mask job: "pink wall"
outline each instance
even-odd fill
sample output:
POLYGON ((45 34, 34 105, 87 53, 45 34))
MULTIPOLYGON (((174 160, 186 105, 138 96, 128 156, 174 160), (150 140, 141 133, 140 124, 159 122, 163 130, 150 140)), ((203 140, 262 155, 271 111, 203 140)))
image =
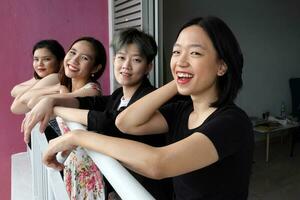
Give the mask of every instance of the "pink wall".
MULTIPOLYGON (((81 36, 86 35, 92 36, 102 41, 108 51, 108 15, 107 0, 96 0, 82 1, 66 0, 62 1, 58 0, 31 0, 27 1, 7 0, 1 0, 0 7, 0 24, 1 28, 0 35, 1 40, 0 49, 1 80, 0 89, 0 153, 0 195, 3 200, 10 199, 10 167, 10 160, 11 154, 17 153, 25 150, 22 134, 19 127, 23 116, 12 115, 9 109, 12 99, 10 96, 10 91, 14 85, 32 77, 32 58, 31 53, 33 44, 41 39, 54 38, 61 42, 64 46, 66 50, 71 42, 81 36)), ((104 93, 108 94, 109 88, 109 73, 107 69, 101 81, 104 93)))

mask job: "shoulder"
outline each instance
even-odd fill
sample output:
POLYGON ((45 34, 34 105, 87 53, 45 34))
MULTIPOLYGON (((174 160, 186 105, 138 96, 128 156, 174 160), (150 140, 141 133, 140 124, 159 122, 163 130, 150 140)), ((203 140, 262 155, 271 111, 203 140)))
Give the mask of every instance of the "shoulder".
POLYGON ((140 86, 138 90, 139 91, 143 93, 149 93, 155 90, 156 90, 156 86, 155 88, 150 82, 149 79, 145 78, 140 86))
POLYGON ((218 109, 208 117, 201 128, 205 129, 206 130, 212 130, 215 132, 249 132, 249 134, 252 130, 252 124, 246 112, 237 106, 233 104, 229 105, 226 105, 218 109))
POLYGON ((83 89, 94 89, 100 92, 102 91, 101 86, 98 82, 91 82, 87 83, 84 87, 83 85, 83 89))
POLYGON ((192 101, 170 101, 172 102, 168 102, 162 106, 159 110, 162 115, 166 118, 168 118, 175 119, 175 118, 179 119, 187 115, 193 110, 193 106, 192 101))
POLYGON ((241 108, 234 104, 229 104, 217 109, 215 113, 215 117, 224 117, 231 120, 243 120, 251 123, 249 118, 245 111, 241 109, 241 108))

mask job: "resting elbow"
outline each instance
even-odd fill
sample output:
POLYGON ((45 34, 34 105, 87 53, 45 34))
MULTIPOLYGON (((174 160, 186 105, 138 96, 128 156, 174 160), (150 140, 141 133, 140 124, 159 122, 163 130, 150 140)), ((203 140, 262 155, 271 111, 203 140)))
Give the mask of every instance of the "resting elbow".
POLYGON ((10 107, 11 112, 15 114, 17 114, 15 108, 14 104, 13 103, 10 107))
POLYGON ((21 109, 17 109, 19 108, 13 103, 10 108, 11 112, 18 115, 19 114, 25 114, 19 110, 21 109))
POLYGON ((124 133, 129 132, 129 128, 130 127, 126 126, 126 122, 124 118, 125 117, 123 117, 119 114, 116 119, 115 122, 116 127, 122 132, 124 133))
POLYGON ((166 173, 164 172, 164 168, 162 163, 163 163, 161 155, 158 152, 155 157, 148 161, 146 168, 147 169, 146 176, 152 179, 158 180, 166 178, 166 173))
POLYGON ((148 173, 149 173, 148 176, 149 178, 157 180, 161 180, 161 179, 165 178, 163 175, 162 171, 158 168, 154 168, 154 166, 152 170, 151 168, 148 173))

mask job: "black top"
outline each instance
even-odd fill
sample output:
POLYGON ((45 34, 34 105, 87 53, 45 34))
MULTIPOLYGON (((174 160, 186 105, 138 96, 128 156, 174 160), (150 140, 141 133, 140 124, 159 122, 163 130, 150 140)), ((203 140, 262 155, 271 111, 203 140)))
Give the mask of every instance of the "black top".
POLYGON ((182 175, 173 178, 175 199, 186 200, 220 200, 218 199, 242 200, 247 199, 249 182, 253 155, 254 139, 251 122, 245 112, 233 104, 224 106, 219 108, 208 117, 199 127, 192 129, 188 129, 188 119, 190 114, 193 110, 193 105, 191 101, 185 102, 175 103, 167 105, 160 110, 167 122, 169 127, 169 142, 173 143, 189 136, 196 132, 199 132, 207 136, 213 143, 218 153, 219 159, 216 163, 201 169, 182 175))
MULTIPOLYGON (((121 99, 123 95, 123 91, 122 88, 118 88, 118 89, 114 91, 112 95, 106 96, 85 97, 77 98, 79 101, 81 109, 89 109, 88 116, 88 125, 87 127, 89 131, 93 131, 107 135, 134 140, 153 146, 162 146, 166 144, 166 139, 165 134, 140 136, 137 136, 126 134, 120 131, 115 125, 115 120, 120 111, 117 111, 121 99)), ((137 174, 131 171, 131 172, 140 183, 152 194, 155 199, 160 199, 164 200, 170 199, 172 195, 172 187, 170 179, 158 180, 154 180, 137 174)), ((140 98, 156 89, 152 86, 148 79, 145 78, 140 86, 129 101, 128 106, 140 98)))

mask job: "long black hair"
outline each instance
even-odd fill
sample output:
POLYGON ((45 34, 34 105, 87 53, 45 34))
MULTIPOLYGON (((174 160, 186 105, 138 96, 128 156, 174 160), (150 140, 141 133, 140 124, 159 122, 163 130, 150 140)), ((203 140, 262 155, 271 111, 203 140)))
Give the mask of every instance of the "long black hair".
POLYGON ((216 50, 218 58, 222 60, 227 66, 227 72, 222 76, 218 76, 217 81, 218 99, 210 105, 214 107, 219 107, 228 104, 233 103, 237 95, 243 84, 242 78, 243 60, 243 55, 238 42, 232 31, 230 29, 225 23, 225 22, 218 18, 213 16, 209 16, 203 18, 199 17, 191 20, 182 26, 177 36, 178 37, 182 30, 190 26, 195 25, 200 26, 208 35, 213 44, 213 45, 216 50))

